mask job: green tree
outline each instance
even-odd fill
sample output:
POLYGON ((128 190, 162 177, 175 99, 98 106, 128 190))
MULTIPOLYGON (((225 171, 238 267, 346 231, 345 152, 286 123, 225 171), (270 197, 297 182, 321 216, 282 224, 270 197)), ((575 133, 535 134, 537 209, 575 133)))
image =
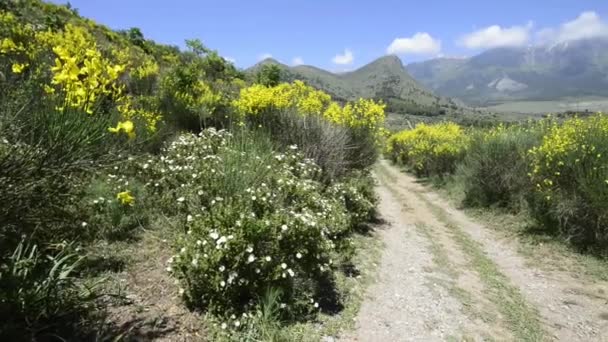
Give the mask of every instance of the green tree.
POLYGON ((278 65, 272 64, 264 64, 256 74, 256 83, 271 87, 279 84, 281 80, 282 73, 281 69, 278 65))

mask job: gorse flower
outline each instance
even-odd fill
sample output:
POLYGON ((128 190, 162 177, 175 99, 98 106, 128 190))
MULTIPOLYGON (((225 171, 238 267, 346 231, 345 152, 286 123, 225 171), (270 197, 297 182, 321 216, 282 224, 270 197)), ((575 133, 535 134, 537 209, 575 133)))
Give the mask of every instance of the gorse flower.
POLYGON ((119 122, 116 127, 112 127, 108 128, 108 131, 114 133, 125 133, 131 139, 135 137, 134 126, 133 122, 129 120, 127 120, 123 122, 119 122))
POLYGON ((131 194, 129 190, 118 193, 116 197, 119 202, 123 205, 127 205, 132 206, 134 203, 135 199, 131 194))
POLYGON ((16 63, 12 65, 12 72, 16 74, 19 74, 23 72, 28 66, 28 64, 26 63, 16 63))

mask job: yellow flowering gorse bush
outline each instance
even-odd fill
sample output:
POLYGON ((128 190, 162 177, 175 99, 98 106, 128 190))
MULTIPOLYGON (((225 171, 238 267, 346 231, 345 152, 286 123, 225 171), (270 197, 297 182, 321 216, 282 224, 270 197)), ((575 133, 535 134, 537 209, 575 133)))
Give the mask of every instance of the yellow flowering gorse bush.
POLYGON ((455 167, 455 163, 461 159, 466 148, 468 139, 463 129, 457 124, 448 122, 431 125, 422 123, 417 125, 414 129, 409 130, 405 130, 395 134, 388 139, 387 148, 387 152, 393 160, 413 168, 415 172, 422 175, 439 174, 453 171, 455 167))
POLYGON ((549 227, 558 231, 573 241, 586 245, 608 242, 608 208, 606 204, 608 197, 608 118, 600 113, 588 118, 572 118, 561 124, 554 122, 538 147, 532 148, 529 152, 531 163, 529 176, 534 187, 532 207, 536 217, 546 222, 549 227))
POLYGON ((149 79, 157 76, 160 68, 153 58, 137 53, 128 47, 113 47, 107 51, 101 48, 97 38, 88 26, 69 23, 60 30, 54 31, 49 29, 37 28, 30 24, 25 24, 9 12, 0 11, 0 32, 5 37, 0 40, 0 58, 6 58, 11 64, 11 72, 17 75, 22 74, 30 68, 48 96, 58 97, 62 103, 57 109, 65 111, 66 107, 85 111, 89 114, 93 114, 105 99, 116 105, 124 120, 142 120, 150 131, 154 131, 161 118, 160 114, 151 108, 140 106, 134 94, 128 94, 123 76, 128 74, 137 79, 149 79))
POLYGON ((257 84, 241 89, 240 97, 232 103, 243 118, 249 115, 262 115, 265 111, 293 109, 302 115, 318 115, 333 123, 354 128, 363 128, 368 129, 378 136, 382 133, 385 116, 385 105, 370 99, 363 99, 341 106, 337 103, 332 101, 330 95, 305 84, 301 81, 295 81, 291 83, 282 83, 273 87, 257 84))

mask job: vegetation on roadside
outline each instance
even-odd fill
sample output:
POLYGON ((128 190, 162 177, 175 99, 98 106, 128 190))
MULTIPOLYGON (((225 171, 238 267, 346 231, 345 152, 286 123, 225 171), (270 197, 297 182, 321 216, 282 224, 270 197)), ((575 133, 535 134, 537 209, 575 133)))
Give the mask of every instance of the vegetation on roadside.
MULTIPOLYGON (((95 243, 132 243, 149 229, 171 230, 173 255, 163 270, 175 278, 185 304, 193 310, 209 312, 226 334, 253 340, 265 339, 286 324, 315 319, 319 313, 341 307, 348 294, 338 292, 335 283, 354 254, 353 235, 373 218, 376 201, 368 168, 375 162, 383 133, 384 104, 365 99, 338 105, 329 95, 300 82, 280 83, 271 69, 249 83, 245 74, 197 40, 186 41, 186 51, 150 42, 135 28, 118 33, 78 15, 73 9, 36 0, 18 0, 0 3, 0 202, 0 337, 36 340, 59 338, 86 339, 98 332, 105 308, 117 294, 107 292, 88 259, 95 243)), ((122 331, 108 331, 108 336, 124 336, 122 331)))
POLYGON ((462 192, 463 204, 474 207, 497 207, 529 215, 545 230, 585 250, 593 250, 604 254, 608 227, 606 220, 608 213, 604 204, 608 198, 608 162, 605 149, 608 144, 608 121, 602 113, 583 118, 576 117, 560 121, 550 117, 540 121, 498 126, 487 128, 456 128, 455 124, 418 125, 415 129, 398 133, 389 138, 386 153, 393 160, 415 170, 417 174, 439 178, 444 182, 456 184, 462 192), (427 131, 435 134, 420 134, 427 131), (442 167, 427 167, 441 164, 442 167))

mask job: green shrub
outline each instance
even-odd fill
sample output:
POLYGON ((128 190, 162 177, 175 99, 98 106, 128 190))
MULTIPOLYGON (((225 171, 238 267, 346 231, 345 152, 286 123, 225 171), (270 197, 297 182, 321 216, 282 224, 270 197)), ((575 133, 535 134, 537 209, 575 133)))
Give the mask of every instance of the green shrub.
POLYGON ((531 180, 534 187, 530 190, 529 200, 533 215, 549 229, 578 245, 587 248, 601 246, 606 248, 608 241, 608 182, 608 118, 600 114, 586 119, 572 118, 562 124, 554 123, 542 140, 541 144, 530 152, 531 162, 531 180))
POLYGON ((91 171, 113 162, 112 150, 114 146, 113 137, 107 132, 108 120, 102 117, 94 117, 78 111, 59 112, 45 107, 39 108, 34 107, 29 113, 20 115, 3 112, 0 119, 5 125, 0 135, 3 139, 0 143, 0 200, 3 204, 0 210, 0 245, 5 251, 12 249, 23 234, 27 235, 35 243, 45 244, 51 241, 56 241, 77 239, 79 234, 78 223, 79 213, 70 210, 78 206, 80 188, 91 171))
POLYGON ((75 270, 82 259, 73 250, 70 245, 57 246, 58 251, 48 254, 41 252, 36 245, 31 245, 22 240, 8 258, 0 263, 0 327, 0 337, 6 340, 45 340, 60 337, 75 336, 86 330, 86 317, 95 305, 94 301, 97 297, 95 285, 86 286, 75 277, 75 270))
POLYGON ((486 207, 495 206, 508 208, 514 210, 520 210, 525 203, 525 196, 530 186, 528 175, 529 169, 529 159, 527 155, 528 151, 540 142, 542 135, 542 130, 536 125, 516 125, 507 127, 501 125, 492 129, 478 131, 473 134, 464 159, 458 168, 457 178, 463 182, 464 190, 464 205, 486 207))
POLYGON ((370 183, 351 180, 348 184, 327 189, 318 180, 322 171, 293 146, 283 153, 273 152, 270 140, 256 133, 240 133, 234 137, 226 132, 209 129, 198 135, 182 135, 164 149, 160 156, 137 164, 138 169, 157 202, 155 206, 168 215, 173 215, 175 223, 184 230, 176 245, 177 252, 170 260, 168 270, 180 280, 184 297, 191 306, 207 309, 219 315, 240 314, 253 309, 258 298, 271 287, 281 290, 281 301, 291 315, 298 316, 314 311, 327 280, 333 278, 332 258, 351 249, 348 237, 355 224, 362 222, 373 209, 373 198, 370 194, 370 183), (349 215, 348 206, 357 211, 355 215, 349 215), (368 192, 360 195, 359 189, 368 192))
POLYGON ((373 179, 368 175, 358 172, 356 172, 330 187, 329 192, 334 197, 340 200, 350 214, 351 218, 351 225, 356 226, 367 223, 373 220, 376 214, 377 198, 375 192, 373 179))
POLYGON ((323 179, 329 182, 345 175, 353 165, 347 156, 351 148, 349 128, 333 124, 318 116, 303 116, 292 110, 287 109, 282 111, 268 111, 264 115, 248 117, 251 125, 267 133, 278 146, 285 146, 296 145, 301 152, 308 158, 314 160, 317 165, 321 167, 323 179))
POLYGON ((146 226, 153 213, 149 211, 149 198, 147 190, 139 180, 121 173, 131 174, 126 170, 121 170, 121 167, 117 167, 107 174, 105 179, 99 178, 91 180, 81 195, 81 200, 78 206, 79 210, 82 214, 83 238, 117 240, 127 239, 133 237, 135 230, 146 226), (119 198, 119 194, 127 194, 133 198, 132 203, 126 203, 123 197, 119 198))

